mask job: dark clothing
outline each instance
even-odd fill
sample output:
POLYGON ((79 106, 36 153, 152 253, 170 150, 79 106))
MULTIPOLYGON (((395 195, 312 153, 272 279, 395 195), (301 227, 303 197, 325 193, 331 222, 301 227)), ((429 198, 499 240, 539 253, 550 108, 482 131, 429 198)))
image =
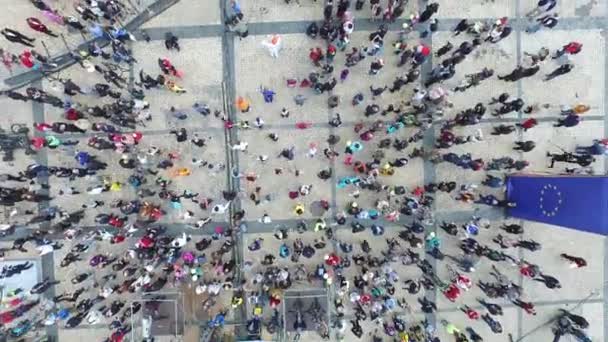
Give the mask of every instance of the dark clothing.
POLYGON ((523 152, 528 152, 532 151, 535 147, 535 142, 533 141, 527 141, 523 142, 521 141, 517 141, 516 143, 515 141, 516 147, 514 147, 514 150, 519 150, 523 152))
POLYGON ((29 47, 33 47, 35 46, 31 43, 36 40, 34 38, 30 38, 24 35, 17 31, 11 29, 5 28, 0 33, 8 40, 15 43, 19 43, 25 45, 29 47))
POLYGON ((560 66, 549 74, 545 76, 545 81, 547 81, 557 77, 568 73, 574 68, 574 64, 565 64, 560 66))

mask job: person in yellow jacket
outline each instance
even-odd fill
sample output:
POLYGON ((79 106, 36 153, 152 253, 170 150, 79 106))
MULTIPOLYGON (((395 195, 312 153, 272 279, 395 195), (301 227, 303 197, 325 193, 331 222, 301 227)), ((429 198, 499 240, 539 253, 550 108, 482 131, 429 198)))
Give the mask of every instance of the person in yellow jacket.
POLYGON ((395 170, 389 163, 385 163, 382 167, 380 171, 380 174, 384 175, 391 176, 394 174, 395 170))
POLYGON ((179 86, 174 82, 169 80, 167 80, 165 84, 166 88, 172 92, 180 94, 182 93, 186 93, 186 90, 183 88, 179 86))
POLYGON ((301 216, 305 212, 305 208, 303 204, 299 203, 294 207, 294 212, 297 216, 301 216))
POLYGON ((174 176, 188 176, 191 174, 191 170, 188 168, 179 168, 173 172, 174 176))
POLYGON ((122 184, 120 182, 116 181, 114 183, 113 181, 110 187, 110 190, 113 191, 121 191, 122 189, 122 184))

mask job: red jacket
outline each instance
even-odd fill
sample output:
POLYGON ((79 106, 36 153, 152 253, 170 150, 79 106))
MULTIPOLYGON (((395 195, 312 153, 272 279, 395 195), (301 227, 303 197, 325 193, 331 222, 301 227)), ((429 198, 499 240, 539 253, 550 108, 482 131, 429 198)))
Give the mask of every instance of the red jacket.
POLYGON ((538 121, 536 119, 532 118, 525 120, 521 125, 522 128, 529 129, 537 125, 538 123, 538 121))
POLYGON ((322 52, 320 48, 314 48, 316 49, 311 49, 309 56, 310 59, 314 62, 316 62, 323 58, 323 56, 322 52))
POLYGON ((564 47, 565 51, 570 54, 575 54, 579 53, 582 49, 582 44, 581 44, 577 42, 571 42, 565 46, 564 47))
POLYGON ((41 32, 46 32, 49 30, 48 29, 41 21, 36 18, 30 17, 26 19, 27 22, 29 27, 36 31, 41 32))
POLYGON ((20 56, 20 61, 22 65, 28 68, 33 68, 35 64, 32 59, 33 56, 32 56, 31 52, 28 51, 24 51, 20 56))
POLYGON ((475 320, 479 319, 479 313, 476 311, 472 309, 468 309, 466 312, 467 315, 470 319, 475 320))

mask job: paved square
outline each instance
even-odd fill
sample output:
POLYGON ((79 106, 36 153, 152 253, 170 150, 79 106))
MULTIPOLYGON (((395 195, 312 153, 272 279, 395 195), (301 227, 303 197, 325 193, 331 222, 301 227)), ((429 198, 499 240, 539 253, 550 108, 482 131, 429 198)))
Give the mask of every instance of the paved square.
MULTIPOLYGON (((140 82, 140 69, 154 77, 159 73, 158 58, 167 58, 183 75, 169 78, 188 91, 177 95, 162 87, 145 91, 151 117, 132 128, 144 137, 129 153, 96 150, 88 144, 91 138, 109 138, 101 132, 55 134, 35 132, 36 136, 54 135, 77 145, 42 149, 32 156, 17 148, 13 160, 0 162, 0 174, 16 174, 33 163, 66 168, 79 167, 75 154, 86 151, 108 165, 106 169, 82 178, 48 176, 49 189, 27 182, 6 181, 2 187, 28 187, 40 193, 48 192, 51 200, 0 207, 0 223, 18 225, 17 232, 0 243, 0 247, 11 248, 13 240, 39 229, 51 231, 51 239, 63 239, 59 215, 50 223, 28 224, 33 217, 57 209, 70 214, 87 207, 83 218, 73 227, 82 227, 83 235, 51 254, 38 256, 35 241, 25 243, 26 252, 7 250, 5 260, 11 262, 33 257, 40 262, 40 276, 62 281, 42 296, 48 298, 87 287, 80 299, 97 297, 106 286, 116 286, 115 294, 93 308, 99 310, 117 300, 130 303, 141 299, 142 294, 118 289, 148 271, 154 280, 163 279, 165 261, 129 259, 129 251, 146 233, 144 214, 124 215, 125 203, 136 200, 159 206, 163 214, 151 226, 167 228, 168 242, 187 233, 188 241, 181 249, 201 257, 201 264, 185 266, 183 257, 168 260, 176 265, 162 291, 181 294, 184 326, 177 326, 179 336, 155 336, 158 341, 220 341, 220 335, 244 337, 257 303, 263 306, 263 321, 270 321, 269 293, 252 280, 269 268, 262 263, 267 254, 277 255, 273 265, 294 272, 302 264, 309 278, 332 252, 354 263, 353 256, 366 255, 361 246, 364 240, 370 243, 369 256, 383 259, 388 239, 394 238, 432 264, 441 280, 449 280, 451 257, 461 257, 461 240, 438 228, 442 221, 464 225, 476 216, 489 218, 491 229, 482 228, 476 240, 482 245, 539 265, 543 273, 559 278, 562 288, 548 290, 543 283, 522 276, 517 266, 509 262, 494 263, 483 257, 470 275, 473 281, 494 282, 492 265, 524 290, 520 299, 535 303, 537 315, 529 315, 506 299, 491 299, 505 308, 499 319, 505 332, 495 335, 483 321, 470 321, 460 309, 464 303, 485 314, 477 299, 486 296, 477 285, 452 302, 438 289, 422 289, 416 294, 407 293, 403 281, 420 279, 423 275, 418 267, 392 260, 377 270, 395 269, 395 298, 405 298, 413 312, 397 307, 384 314, 402 316, 411 327, 425 318, 435 325, 441 342, 453 340, 440 325, 443 319, 463 330, 469 326, 490 341, 528 341, 547 341, 554 337, 549 326, 560 308, 586 317, 591 325, 584 332, 594 341, 606 340, 606 237, 555 226, 506 218, 504 211, 457 199, 460 190, 433 194, 432 219, 424 222, 425 233, 436 232, 445 258, 439 261, 399 237, 399 232, 421 220, 403 213, 395 220, 349 217, 343 226, 334 219, 354 203, 368 211, 385 199, 393 210, 404 205, 406 198, 386 191, 402 187, 408 194, 428 182, 453 182, 478 186, 471 192, 504 198, 504 187, 490 188, 480 184, 490 174, 502 177, 510 171, 471 171, 446 162, 436 164, 408 156, 421 146, 428 152, 466 154, 488 161, 493 158, 508 157, 529 162, 526 173, 564 173, 564 163, 550 169, 546 152, 568 151, 606 137, 606 46, 607 0, 560 1, 551 12, 559 13, 559 25, 530 34, 524 31, 531 23, 526 17, 537 1, 437 0, 439 30, 421 39, 427 25, 419 25, 402 40, 410 48, 424 43, 433 50, 421 69, 422 77, 398 90, 373 97, 368 88, 390 87, 397 76, 405 76, 410 69, 399 64, 393 43, 400 39, 402 25, 414 11, 422 12, 428 1, 406 1, 403 15, 391 24, 378 56, 368 55, 356 65, 346 68, 346 55, 353 48, 370 47, 369 36, 384 22, 373 21, 369 1, 358 11, 350 1, 356 27, 344 52, 338 49, 331 74, 325 75, 308 59, 311 48, 327 48, 326 40, 309 38, 304 32, 310 21, 323 22, 324 1, 242 0, 239 5, 251 34, 242 40, 223 27, 231 0, 210 1, 181 0, 136 27, 134 34, 142 38, 145 31, 152 39, 128 43, 138 63, 119 72, 128 82, 121 95, 140 82), (399 114, 388 113, 365 116, 366 107, 376 103, 382 111, 392 105, 406 115, 415 111, 410 102, 433 68, 453 52, 438 58, 436 51, 449 42, 456 48, 474 37, 464 33, 454 37, 452 30, 461 19, 489 22, 507 16, 514 32, 496 44, 485 42, 456 67, 455 76, 441 83, 451 104, 427 131, 413 125, 388 133, 399 114), (483 139, 444 149, 435 148, 443 124, 480 102, 488 108, 479 125, 455 127, 452 132, 460 137, 483 133, 483 139), (495 76, 508 74, 544 47, 553 52, 573 40, 584 45, 581 53, 543 61, 537 75, 514 82, 501 81, 495 76), (379 151, 384 155, 380 166, 408 157, 407 165, 396 167, 393 175, 379 175, 376 180, 385 189, 371 190, 352 185, 338 186, 346 177, 365 177, 353 165, 372 161, 379 151), (519 248, 501 249, 493 240, 502 224, 523 224, 522 239, 542 242, 542 249, 534 252, 519 248), (503 92, 537 108, 532 115, 517 110, 502 116, 491 115, 500 105, 488 103, 503 92), (88 265, 95 254, 128 258, 137 275, 88 265), (554 127, 562 108, 583 104, 590 107, 577 127, 554 127), (106 237, 86 240, 90 248, 73 266, 59 267, 71 248, 96 229, 106 237), (494 126, 515 124, 536 117, 539 126, 507 135, 491 135, 494 126), (321 94, 299 83, 318 71, 323 82, 337 78, 336 87, 321 94), (465 92, 454 91, 468 75, 492 68, 493 76, 465 92), (407 139, 419 133, 424 136, 401 149, 379 147, 380 140, 407 139), (561 252, 582 257, 590 264, 582 269, 569 269, 560 256, 561 252), (146 182, 133 185, 134 169, 120 166, 121 158, 137 160, 146 182), (295 242, 314 247, 314 255, 291 261, 295 242), (370 229, 354 234, 351 222, 383 226, 384 236, 374 236, 370 229), (543 77, 567 62, 576 65, 572 72, 547 82, 543 77), (277 58, 272 58, 264 46, 275 33, 283 39, 277 58), (122 229, 99 223, 101 215, 127 216, 122 229), (167 31, 179 37, 181 52, 166 50, 163 41, 167 31), (423 314, 417 301, 424 296, 437 303, 437 312, 423 314), (525 153, 513 150, 515 141, 534 140, 537 148, 525 153), (225 329, 209 329, 209 321, 226 311, 225 329), (370 65, 377 56, 385 61, 378 75, 368 75, 370 65), (347 158, 347 142, 361 142, 364 148, 347 158), (318 221, 332 228, 334 241, 326 237, 326 230, 312 231, 318 221), (235 311, 230 302, 244 290, 244 305, 235 311), (242 113, 236 104, 239 96, 250 102, 251 110, 242 113), (113 185, 110 190, 95 195, 88 192, 92 186, 113 185), (88 271, 92 275, 81 284, 72 284, 72 278, 88 271), (187 129, 188 138, 180 143, 172 130, 187 129), (217 297, 200 290, 224 285, 217 297), (107 237, 117 232, 126 241, 111 244, 107 237), (207 104, 210 114, 198 113, 193 104, 207 104), (364 141, 361 134, 375 126, 372 141, 364 141), (327 123, 338 113, 343 123, 337 128, 327 123), (329 96, 338 96, 341 102, 334 108, 328 107, 329 96), (273 101, 264 101, 263 89, 274 91, 273 101), (158 183, 170 182, 162 200, 158 183), (189 141, 196 136, 206 141, 202 148, 189 141), (169 198, 188 193, 196 194, 170 203, 169 198), (360 105, 351 104, 357 93, 365 95, 360 105), (318 177, 320 170, 332 170, 327 180, 318 177), (221 271, 233 259, 236 264, 231 272, 221 271), (199 246, 213 235, 214 241, 204 250, 199 246), (256 239, 263 239, 260 249, 250 249, 256 239), (293 159, 281 155, 284 150, 292 148, 293 159), (336 144, 327 143, 330 134, 340 138, 336 144), (289 236, 281 240, 276 236, 285 228, 289 236), (344 245, 353 244, 352 254, 343 252, 344 245), (234 238, 217 236, 232 229, 234 238), (195 226, 208 218, 212 221, 200 229, 195 226), (332 159, 324 155, 331 150, 340 154, 332 159), (297 95, 305 98, 303 105, 295 104, 297 95), (285 246, 291 255, 277 256, 285 246), (329 205, 328 210, 319 210, 320 201, 329 205), (289 109, 289 117, 281 117, 282 108, 289 109), (200 272, 194 282, 189 271, 200 272), (348 70, 348 76, 341 80, 342 70, 348 70), (92 209, 95 200, 105 204, 92 209)), ((77 64, 53 75, 76 82, 85 92, 68 98, 55 81, 47 78, 16 89, 23 94, 29 85, 81 106, 110 105, 116 100, 92 93, 95 83, 108 83, 100 73, 86 71, 77 64)), ((14 123, 32 128, 33 123, 67 122, 65 109, 1 98, 0 127, 8 131, 14 123)), ((6 4, 5 26, 36 37, 35 49, 56 56, 67 51, 60 38, 47 38, 29 28, 24 18, 42 15, 31 3, 6 4)), ((345 341, 371 341, 372 333, 392 341, 370 319, 361 322, 365 335, 359 340, 350 330, 356 311, 350 299, 355 290, 354 277, 363 273, 360 266, 353 265, 340 271, 351 283, 344 296, 345 341)), ((64 321, 27 336, 46 333, 59 341, 109 337, 108 324, 125 312, 69 330, 64 321)), ((169 1, 132 1, 122 24, 169 1)), ((90 38, 44 20, 47 25, 63 34, 70 49, 90 38)), ((62 307, 76 314, 75 303, 65 302, 54 308, 48 299, 42 301, 39 319, 62 307)), ((292 289, 304 290, 323 286, 323 280, 293 280, 292 289)), ((606 175, 606 158, 601 154, 589 168, 597 175, 606 175)), ((262 327, 265 340, 292 341, 295 334, 270 334, 262 327)), ((11 72, 2 68, 1 78, 21 77, 26 69, 16 65, 11 72)), ((53 3, 62 13, 74 14, 72 2, 60 0, 53 3)), ((5 50, 19 56, 24 46, 3 40, 5 50)), ((172 332, 176 327, 161 317, 155 323, 172 332)), ((319 340, 318 333, 304 332, 300 341, 319 340)), ((338 282, 328 287, 330 300, 337 299, 338 282)), ((339 328, 330 325, 331 340, 336 342, 339 328)), ((105 118, 87 117, 93 123, 105 123, 105 118)), ((373 283, 360 293, 372 293, 373 283)), ((38 174, 39 184, 47 177, 38 174)))

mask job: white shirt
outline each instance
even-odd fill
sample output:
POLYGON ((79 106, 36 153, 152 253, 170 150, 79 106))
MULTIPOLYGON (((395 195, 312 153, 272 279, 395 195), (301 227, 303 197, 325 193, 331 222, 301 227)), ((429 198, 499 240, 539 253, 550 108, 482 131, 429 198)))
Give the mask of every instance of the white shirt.
POLYGON ((39 251, 39 255, 44 255, 50 253, 54 251, 54 248, 50 245, 46 244, 48 245, 42 245, 35 248, 39 251))

